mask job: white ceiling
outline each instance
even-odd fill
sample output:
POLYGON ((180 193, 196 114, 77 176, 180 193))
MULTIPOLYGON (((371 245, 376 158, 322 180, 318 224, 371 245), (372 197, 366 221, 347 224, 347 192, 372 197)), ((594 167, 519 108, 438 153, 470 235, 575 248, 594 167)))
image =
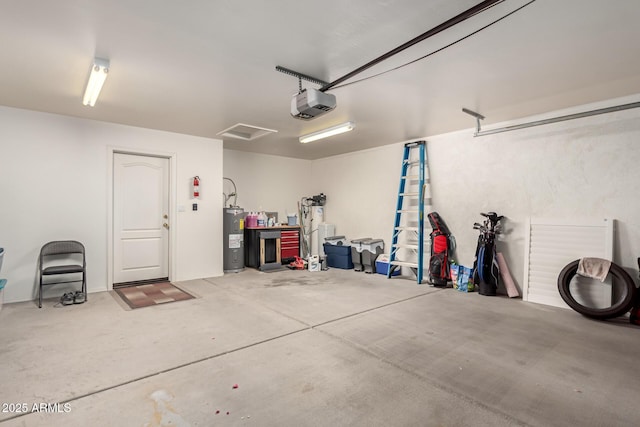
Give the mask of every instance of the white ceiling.
MULTIPOLYGON (((337 109, 310 122, 290 117, 290 100, 299 87, 297 79, 275 71, 277 64, 330 82, 480 2, 476 0, 275 0, 271 1, 195 0, 181 1, 159 0, 3 0, 0 13, 0 104, 22 108, 214 138, 218 132, 239 122, 279 130, 274 134, 251 141, 224 139, 225 148, 302 158, 313 159, 476 126, 473 118, 461 112, 462 106, 483 113, 488 124, 640 92, 640 0, 538 0, 503 21, 427 59, 382 76, 330 91, 337 97, 337 109), (111 59, 110 74, 95 107, 84 107, 81 101, 93 56, 111 59), (299 144, 298 136, 349 120, 356 122, 355 131, 311 144, 299 144)), ((469 33, 528 2, 524 0, 510 0, 417 45, 355 78, 361 78, 418 58, 469 33)), ((319 87, 303 81, 305 87, 319 87)))

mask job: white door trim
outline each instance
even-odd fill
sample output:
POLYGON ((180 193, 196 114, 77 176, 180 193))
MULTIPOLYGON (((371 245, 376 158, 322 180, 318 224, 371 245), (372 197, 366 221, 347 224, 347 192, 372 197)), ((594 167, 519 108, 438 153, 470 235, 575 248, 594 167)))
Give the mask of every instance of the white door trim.
POLYGON ((177 178, 176 171, 177 157, 177 153, 158 150, 135 149, 124 147, 108 146, 107 149, 107 290, 113 290, 114 267, 113 242, 114 231, 113 230, 114 223, 113 212, 113 179, 114 155, 118 153, 121 154, 138 155, 156 157, 169 158, 169 215, 172 220, 169 230, 169 281, 174 280, 177 275, 176 266, 177 262, 175 254, 177 253, 177 215, 176 200, 177 178))

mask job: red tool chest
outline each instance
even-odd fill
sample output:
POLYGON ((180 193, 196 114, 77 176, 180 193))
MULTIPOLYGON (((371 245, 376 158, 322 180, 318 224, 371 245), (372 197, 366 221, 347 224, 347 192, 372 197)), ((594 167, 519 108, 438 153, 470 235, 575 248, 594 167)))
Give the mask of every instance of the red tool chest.
POLYGON ((292 258, 300 255, 300 229, 295 229, 291 230, 283 229, 281 232, 281 259, 292 258))

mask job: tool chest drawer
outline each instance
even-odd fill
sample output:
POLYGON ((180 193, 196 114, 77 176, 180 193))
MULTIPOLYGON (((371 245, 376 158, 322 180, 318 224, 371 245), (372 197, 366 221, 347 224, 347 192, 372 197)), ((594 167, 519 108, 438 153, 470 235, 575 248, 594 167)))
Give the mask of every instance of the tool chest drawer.
POLYGON ((299 230, 281 230, 281 256, 283 259, 288 258, 293 258, 299 256, 300 240, 300 234, 299 230))
POLYGON ((294 245, 299 246, 299 231, 297 230, 282 230, 281 233, 281 241, 282 245, 291 245, 296 244, 294 245))

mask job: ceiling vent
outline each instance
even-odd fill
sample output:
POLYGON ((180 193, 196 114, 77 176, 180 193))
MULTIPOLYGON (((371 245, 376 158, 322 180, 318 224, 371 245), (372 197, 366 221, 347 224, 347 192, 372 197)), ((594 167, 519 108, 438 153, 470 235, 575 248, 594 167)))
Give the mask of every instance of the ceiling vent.
POLYGON ((224 137, 231 138, 239 139, 248 141, 256 139, 269 134, 278 132, 277 130, 269 129, 250 125, 241 123, 238 123, 230 127, 217 133, 217 135, 224 137))

